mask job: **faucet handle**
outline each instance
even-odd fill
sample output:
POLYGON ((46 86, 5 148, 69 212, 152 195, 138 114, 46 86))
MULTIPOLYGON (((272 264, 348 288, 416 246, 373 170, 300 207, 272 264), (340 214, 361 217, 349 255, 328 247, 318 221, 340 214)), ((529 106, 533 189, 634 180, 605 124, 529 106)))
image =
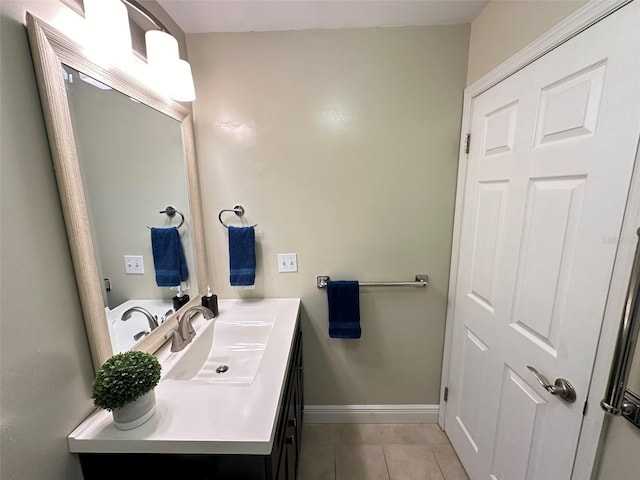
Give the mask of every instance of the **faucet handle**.
POLYGON ((183 339, 180 333, 176 330, 172 330, 172 331, 168 333, 165 337, 166 340, 171 339, 171 352, 178 352, 185 348, 187 342, 183 339))
POLYGON ((191 322, 191 316, 185 315, 179 320, 178 325, 179 333, 183 340, 188 343, 195 337, 196 333, 194 328, 191 322))
POLYGON ((143 337, 149 335, 150 332, 148 330, 144 330, 137 333, 133 336, 134 340, 137 341, 141 339, 143 337))
POLYGON ((159 323, 161 324, 165 322, 170 315, 174 313, 172 309, 170 309, 160 318, 159 323))
POLYGON ((190 308, 182 315, 190 317, 188 318, 193 318, 199 313, 201 313, 205 319, 209 320, 214 318, 214 314, 208 307, 202 306, 197 305, 190 308))

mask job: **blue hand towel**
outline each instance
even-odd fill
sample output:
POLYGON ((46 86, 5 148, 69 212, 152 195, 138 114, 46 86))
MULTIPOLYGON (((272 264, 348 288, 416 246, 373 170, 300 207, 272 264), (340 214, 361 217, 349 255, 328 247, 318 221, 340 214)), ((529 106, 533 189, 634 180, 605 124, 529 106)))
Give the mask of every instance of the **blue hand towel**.
POLYGON ((359 301, 359 285, 358 281, 329 281, 327 285, 327 290, 329 310, 329 334, 331 338, 341 338, 352 339, 361 337, 359 301))
POLYGON ((163 287, 177 286, 188 278, 188 271, 184 253, 179 233, 176 227, 168 228, 151 228, 151 237, 152 249, 157 285, 163 287))
POLYGON ((255 232, 253 226, 245 227, 236 227, 230 226, 228 229, 230 272, 230 284, 233 286, 249 286, 254 285, 255 281, 256 258, 255 255, 255 232))

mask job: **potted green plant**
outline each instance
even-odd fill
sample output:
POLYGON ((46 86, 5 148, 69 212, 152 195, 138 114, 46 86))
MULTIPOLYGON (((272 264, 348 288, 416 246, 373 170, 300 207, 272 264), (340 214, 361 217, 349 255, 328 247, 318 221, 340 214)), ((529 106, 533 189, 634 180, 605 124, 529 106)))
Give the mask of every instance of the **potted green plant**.
POLYGON ((154 389, 160 380, 161 366, 158 360, 153 354, 133 350, 127 352, 115 354, 102 365, 94 380, 92 398, 96 406, 112 412, 115 427, 124 431, 141 425, 153 416, 155 412, 155 398, 154 389))

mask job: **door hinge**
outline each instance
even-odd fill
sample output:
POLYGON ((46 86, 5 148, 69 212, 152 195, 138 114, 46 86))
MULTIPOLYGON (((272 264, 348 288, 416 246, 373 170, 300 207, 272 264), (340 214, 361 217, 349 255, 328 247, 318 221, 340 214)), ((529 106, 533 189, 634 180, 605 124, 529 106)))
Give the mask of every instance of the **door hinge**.
POLYGON ((465 136, 464 151, 467 155, 470 151, 470 142, 471 134, 469 133, 468 132, 465 136))
POLYGON ((449 392, 448 387, 446 387, 445 386, 444 391, 443 399, 445 402, 448 401, 448 394, 449 392))
POLYGON ((585 416, 587 411, 588 405, 588 401, 585 401, 584 404, 582 415, 585 416))

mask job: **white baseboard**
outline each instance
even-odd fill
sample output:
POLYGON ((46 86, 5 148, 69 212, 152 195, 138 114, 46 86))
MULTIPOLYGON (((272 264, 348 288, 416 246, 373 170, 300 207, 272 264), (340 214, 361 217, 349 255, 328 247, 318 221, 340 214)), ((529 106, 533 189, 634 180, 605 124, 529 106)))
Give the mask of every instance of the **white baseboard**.
POLYGON ((304 422, 309 423, 372 423, 377 424, 400 423, 437 423, 440 405, 304 405, 304 422))

